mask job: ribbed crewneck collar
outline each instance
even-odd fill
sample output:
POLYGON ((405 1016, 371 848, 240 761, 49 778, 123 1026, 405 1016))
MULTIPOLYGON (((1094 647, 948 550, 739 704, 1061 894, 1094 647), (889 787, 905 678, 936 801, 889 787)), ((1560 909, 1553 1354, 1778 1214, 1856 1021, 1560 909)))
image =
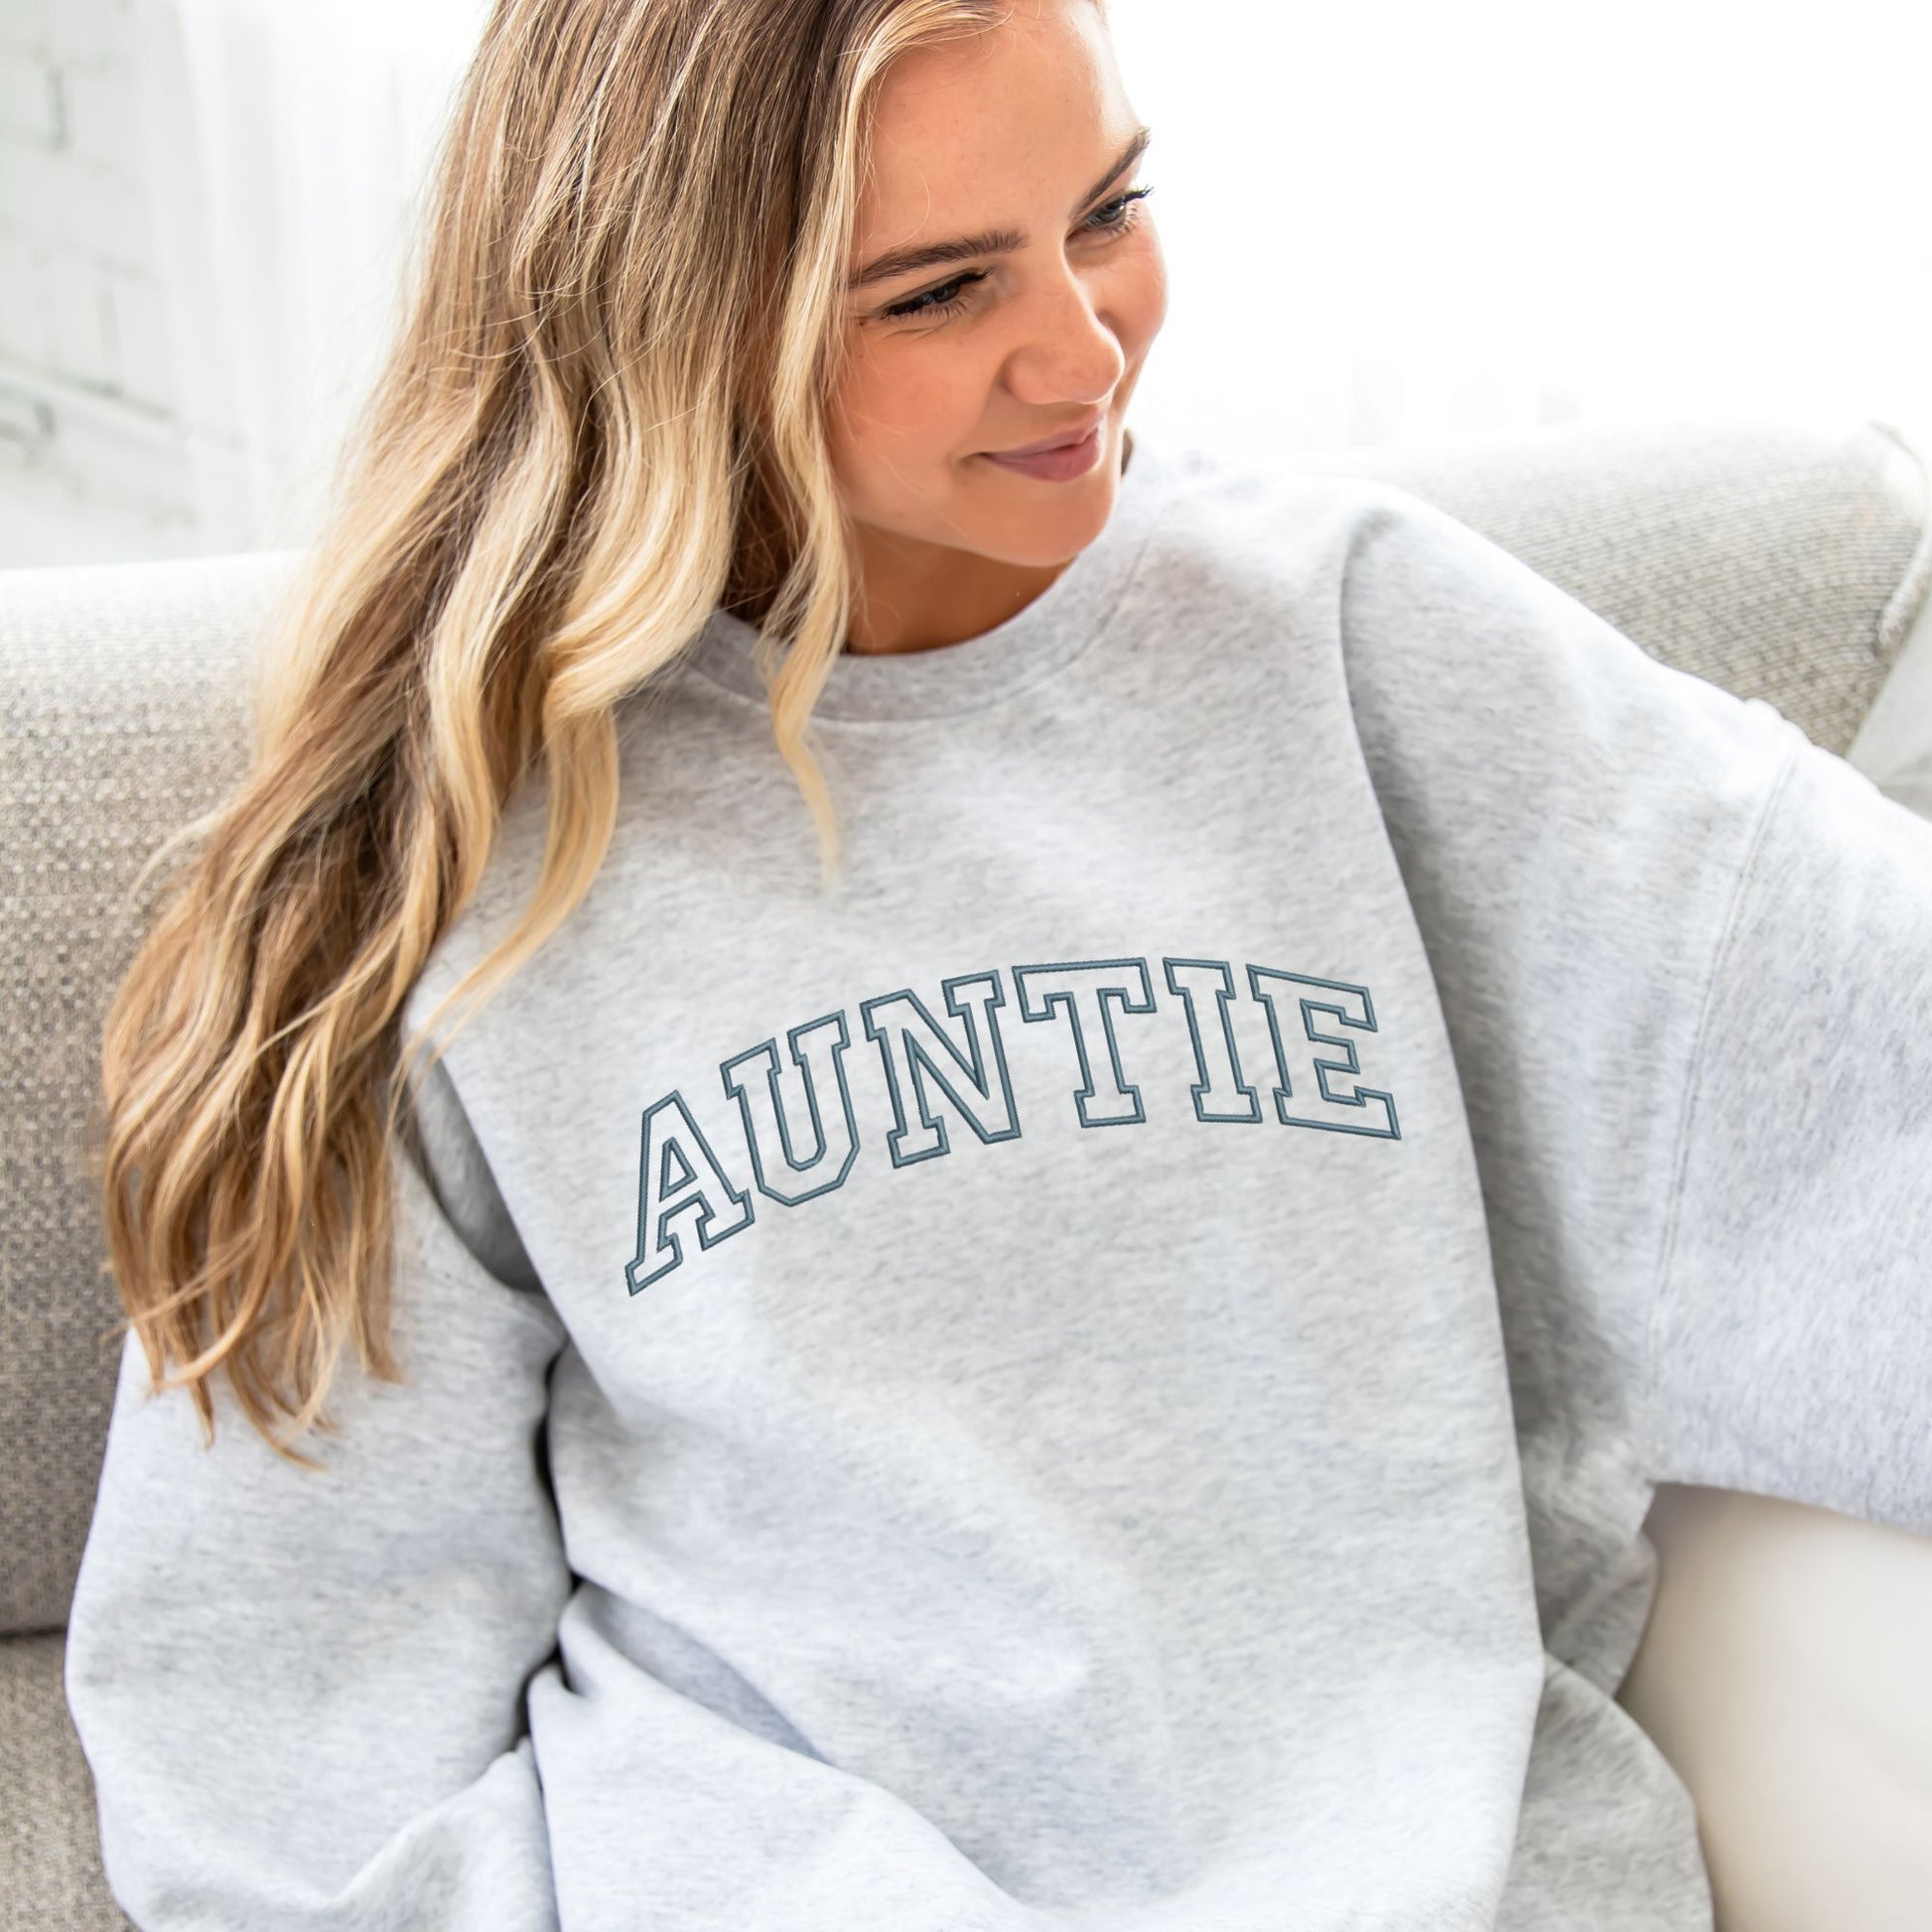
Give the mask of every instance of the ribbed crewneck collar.
MULTIPOLYGON (((914 719, 967 713, 1064 671, 1105 629, 1151 534, 1170 460, 1138 429, 1133 432, 1132 460, 1120 480, 1113 511, 1100 533, 1041 594, 1011 618, 968 639, 915 651, 878 654, 841 652, 812 714, 815 720, 914 719)), ((714 612, 684 661, 712 682, 763 703, 765 694, 753 655, 757 626, 721 608, 714 612)))

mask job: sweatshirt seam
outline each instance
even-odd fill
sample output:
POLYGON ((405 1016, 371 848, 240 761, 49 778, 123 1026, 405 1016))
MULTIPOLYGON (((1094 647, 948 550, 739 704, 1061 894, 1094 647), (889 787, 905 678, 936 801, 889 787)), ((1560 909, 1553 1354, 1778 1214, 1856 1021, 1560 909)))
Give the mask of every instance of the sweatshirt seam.
MULTIPOLYGON (((416 1162, 418 1173, 451 1240, 461 1249, 467 1263, 475 1267, 491 1285, 527 1301, 539 1298, 556 1307, 490 1163, 456 1080, 447 1049, 435 1057, 423 1079, 425 1087, 440 1078, 460 1123, 460 1131, 484 1173, 486 1190, 493 1196, 512 1237, 528 1262, 535 1281, 529 1286, 498 1273, 475 1248, 455 1220, 434 1173, 419 1110, 413 1110, 415 1130, 422 1144, 422 1158, 416 1162)), ((429 1256, 426 1267, 449 1288, 460 1294, 468 1293, 473 1285, 461 1279, 462 1268, 448 1266, 429 1256)))
POLYGON ((1755 881, 1775 809, 1789 786, 1808 742, 1802 739, 1791 745, 1758 809, 1746 851, 1731 890, 1709 973, 1692 1047, 1671 1168, 1671 1182, 1658 1256, 1647 1298, 1642 1395, 1645 1474, 1650 1477, 1661 1464, 1664 1447, 1660 1398, 1661 1364, 1660 1339, 1681 1219, 1692 1137, 1705 1073, 1706 1052, 1720 994, 1727 983, 1747 889, 1755 881))

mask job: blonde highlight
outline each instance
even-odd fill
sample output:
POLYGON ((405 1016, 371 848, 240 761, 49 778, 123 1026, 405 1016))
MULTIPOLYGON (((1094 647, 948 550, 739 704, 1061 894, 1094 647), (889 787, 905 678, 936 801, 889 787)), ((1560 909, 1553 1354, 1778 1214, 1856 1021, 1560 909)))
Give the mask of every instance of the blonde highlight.
POLYGON ((338 461, 325 527, 268 617, 258 663, 249 771, 230 797, 163 843, 141 875, 173 870, 104 1024, 100 1096, 89 1136, 111 1273, 156 1387, 188 1387, 211 1444, 210 1375, 224 1371, 244 1417, 286 1458, 315 1466, 292 1443, 311 1427, 330 1434, 327 1391, 347 1346, 379 1381, 405 1381, 389 1342, 394 1203, 389 1163, 424 1067, 569 917, 602 866, 618 819, 620 705, 644 702, 720 605, 756 622, 775 745, 812 812, 826 885, 840 866, 836 818, 811 738, 810 717, 850 628, 857 573, 826 448, 844 285, 880 83, 907 51, 990 29, 1007 17, 996 0, 496 0, 457 94, 412 262, 405 319, 338 461), (403 1042, 401 1014, 433 949, 479 889, 511 796, 541 775, 548 815, 541 869, 519 922, 403 1042))

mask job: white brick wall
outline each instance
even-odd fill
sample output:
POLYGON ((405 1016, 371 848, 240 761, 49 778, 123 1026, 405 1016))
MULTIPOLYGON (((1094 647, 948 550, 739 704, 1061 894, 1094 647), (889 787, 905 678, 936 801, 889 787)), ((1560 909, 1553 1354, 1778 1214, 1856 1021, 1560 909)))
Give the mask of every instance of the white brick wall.
POLYGON ((126 554, 171 554, 196 548, 172 386, 153 221, 141 178, 132 0, 0 0, 0 567, 78 560, 98 554, 104 541, 126 554))

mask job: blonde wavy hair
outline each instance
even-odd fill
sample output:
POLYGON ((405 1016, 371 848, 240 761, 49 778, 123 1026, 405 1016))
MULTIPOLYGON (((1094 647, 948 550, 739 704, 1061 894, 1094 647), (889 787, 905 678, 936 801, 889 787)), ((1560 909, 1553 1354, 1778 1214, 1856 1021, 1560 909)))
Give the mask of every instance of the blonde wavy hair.
POLYGON ((345 1345, 378 1380, 407 1381, 390 1353, 391 1142, 414 1100, 408 1073, 446 1006, 464 999, 464 1024, 561 925, 591 885, 611 841, 619 798, 617 709, 671 666, 720 604, 757 624, 775 742, 813 811, 827 881, 838 871, 837 827, 806 725, 847 634, 859 580, 826 441, 846 283, 879 86, 899 55, 1001 25, 1003 0, 496 0, 455 100, 412 256, 402 327, 339 457, 323 530, 271 615, 259 660, 249 773, 230 797, 164 843, 142 872, 179 861, 104 1023, 101 1096, 88 1132, 111 1272, 157 1387, 189 1386, 211 1446, 210 1372, 224 1365, 245 1418, 290 1461, 320 1466, 271 1434, 277 1415, 333 1433, 323 1402, 345 1345), (538 881, 516 930, 452 989, 404 1050, 400 1015, 430 952, 480 885, 510 793, 542 766, 548 833, 538 881))

